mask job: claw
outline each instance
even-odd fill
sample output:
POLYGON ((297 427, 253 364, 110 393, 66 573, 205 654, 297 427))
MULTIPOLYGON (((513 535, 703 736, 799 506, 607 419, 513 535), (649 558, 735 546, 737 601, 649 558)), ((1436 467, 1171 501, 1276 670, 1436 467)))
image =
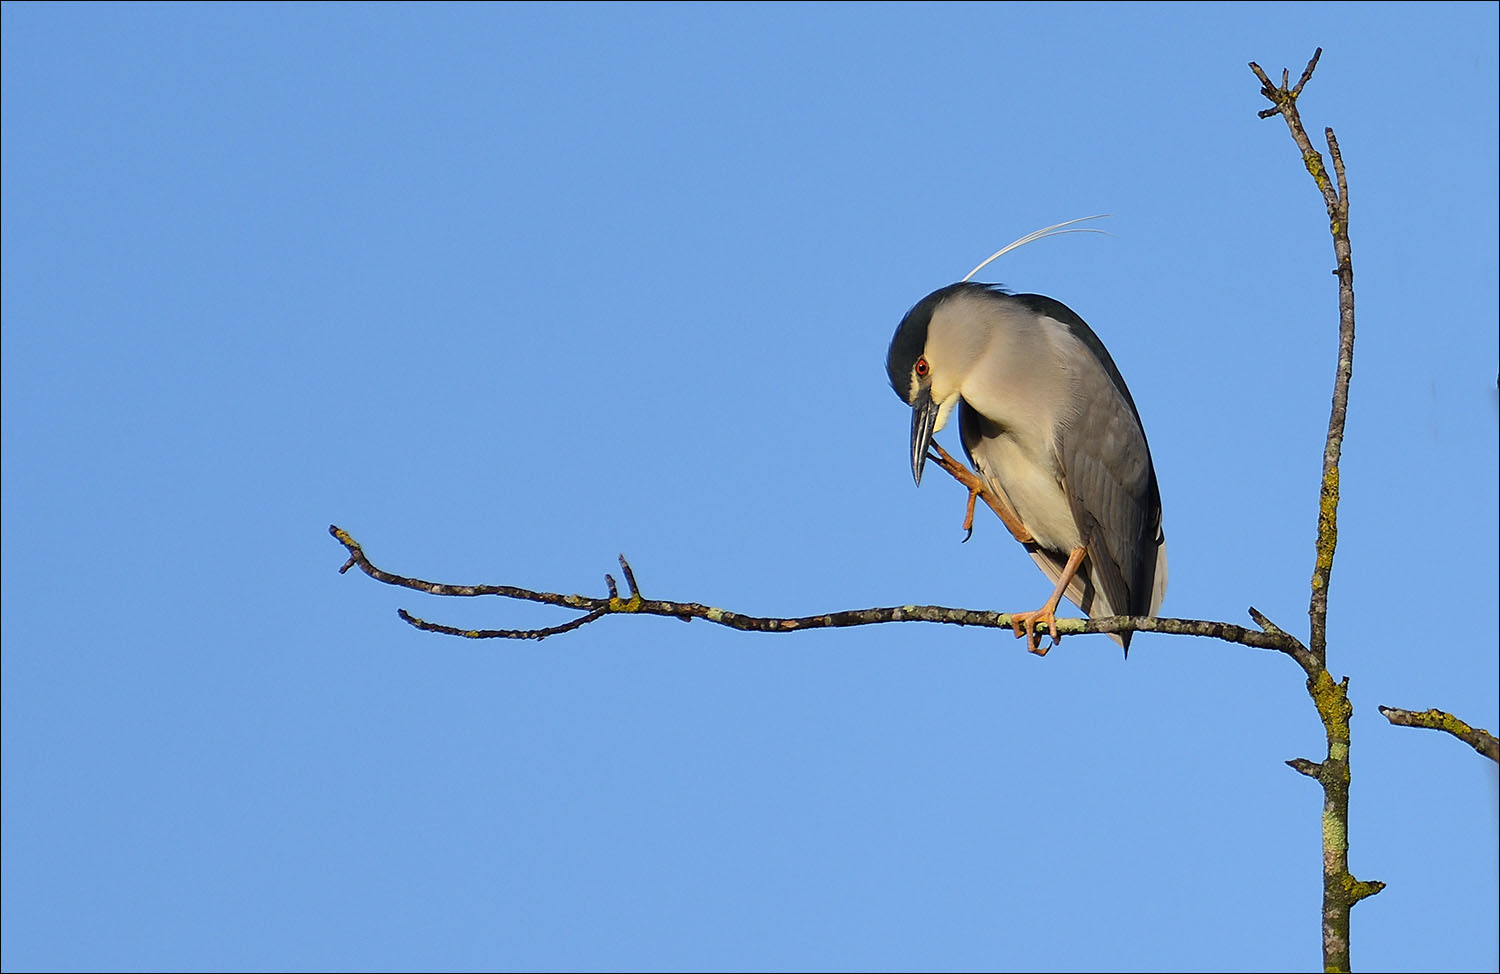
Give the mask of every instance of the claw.
POLYGON ((962 543, 965 543, 972 537, 975 506, 979 493, 977 489, 971 486, 967 504, 966 515, 962 526, 966 533, 962 543))
POLYGON ((1053 648, 1060 645, 1060 638, 1056 633, 1056 621, 1055 612, 1044 607, 1036 611, 1013 614, 1011 624, 1017 638, 1026 637, 1028 645, 1028 651, 1039 656, 1044 656, 1053 648), (1050 638, 1051 642, 1050 646, 1042 646, 1041 642, 1044 636, 1036 632, 1036 626, 1039 622, 1047 626, 1046 638, 1050 638))
POLYGON ((1045 604, 1039 610, 1012 614, 1012 627, 1018 638, 1025 634, 1028 641, 1028 651, 1043 657, 1050 649, 1060 645, 1061 638, 1057 631, 1055 613, 1068 584, 1080 567, 1087 553, 1086 548, 1080 546, 1072 551, 1060 575, 1055 589, 1045 604), (1043 648, 1035 627, 1038 622, 1045 624, 1052 646, 1043 648))

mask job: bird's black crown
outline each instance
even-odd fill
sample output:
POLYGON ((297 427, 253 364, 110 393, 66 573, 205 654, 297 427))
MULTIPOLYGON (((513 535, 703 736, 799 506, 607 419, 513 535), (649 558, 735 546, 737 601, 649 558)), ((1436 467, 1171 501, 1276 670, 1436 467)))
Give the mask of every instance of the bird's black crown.
POLYGON ((952 295, 966 291, 980 291, 1006 293, 999 285, 974 282, 959 282, 941 288, 924 297, 906 313, 895 332, 888 351, 887 367, 890 383, 897 394, 905 401, 909 391, 911 374, 917 359, 922 355, 926 345, 930 320, 937 307, 952 295))

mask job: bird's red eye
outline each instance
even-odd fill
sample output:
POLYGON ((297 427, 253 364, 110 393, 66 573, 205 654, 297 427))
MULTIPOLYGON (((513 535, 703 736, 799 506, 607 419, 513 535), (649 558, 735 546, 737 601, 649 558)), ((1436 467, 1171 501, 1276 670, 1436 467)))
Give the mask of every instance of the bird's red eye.
POLYGON ((929 374, 930 368, 928 363, 924 357, 919 357, 915 365, 915 372, 918 377, 925 377, 929 374))

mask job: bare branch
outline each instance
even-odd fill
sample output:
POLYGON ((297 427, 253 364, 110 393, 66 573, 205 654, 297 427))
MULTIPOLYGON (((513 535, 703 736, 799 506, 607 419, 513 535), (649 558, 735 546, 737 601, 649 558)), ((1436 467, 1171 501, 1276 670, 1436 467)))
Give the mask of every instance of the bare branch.
POLYGON ((344 574, 350 567, 359 567, 365 574, 384 583, 442 596, 463 597, 497 596, 520 600, 587 610, 595 609, 601 600, 551 593, 537 592, 519 587, 496 585, 467 586, 432 582, 388 573, 370 563, 358 542, 334 524, 328 530, 348 550, 350 557, 339 571, 344 574))
MULTIPOLYGON (((630 572, 632 595, 626 599, 613 592, 607 597, 544 592, 506 585, 452 585, 403 576, 376 567, 353 538, 335 525, 329 531, 349 551, 349 563, 381 583, 439 596, 462 597, 495 596, 574 609, 587 614, 560 626, 534 630, 477 630, 448 626, 423 620, 401 609, 402 619, 422 630, 475 639, 539 639, 575 629, 612 614, 667 616, 683 619, 700 619, 737 630, 760 632, 792 632, 812 629, 841 628, 898 622, 917 622, 1010 629, 1009 613, 925 605, 912 605, 845 610, 800 617, 753 616, 699 603, 641 599, 630 572)), ((1204 637, 1285 653, 1305 666, 1310 657, 1302 642, 1283 632, 1265 632, 1217 621, 1123 616, 1090 619, 1058 619, 1058 634, 1145 632, 1204 637)))
POLYGON ((1348 871, 1348 818, 1350 715, 1346 680, 1335 683, 1326 668, 1326 617, 1331 574, 1337 540, 1337 514, 1340 484, 1340 461, 1352 367, 1355 331, 1352 259, 1348 227, 1348 190, 1343 158, 1331 127, 1324 130, 1335 173, 1331 181, 1321 154, 1314 148, 1300 118, 1297 101, 1323 53, 1318 48, 1295 86, 1288 86, 1289 72, 1284 72, 1281 85, 1274 85, 1257 63, 1249 64, 1272 107, 1258 112, 1262 119, 1281 114, 1325 203, 1336 258, 1340 314, 1338 356, 1323 460, 1309 610, 1310 659, 1308 690, 1324 724, 1328 746, 1328 758, 1317 765, 1302 758, 1288 764, 1320 781, 1324 791, 1323 830, 1324 874, 1323 935, 1325 971, 1350 970, 1349 917, 1351 905, 1383 888, 1382 883, 1357 880, 1348 871))
POLYGON ((1256 63, 1249 65, 1262 83, 1262 93, 1274 106, 1259 113, 1263 117, 1279 114, 1284 118, 1306 168, 1323 196, 1330 223, 1337 265, 1334 272, 1339 278, 1339 300, 1340 314, 1339 347, 1330 418, 1326 437, 1309 611, 1310 621, 1310 648, 1320 660, 1326 659, 1326 621, 1328 592, 1337 539, 1337 509, 1339 497, 1339 465, 1347 411, 1354 342, 1354 307, 1352 262, 1348 228, 1347 182, 1342 155, 1332 129, 1324 129, 1336 175, 1331 181, 1321 154, 1314 148, 1299 116, 1297 100, 1314 70, 1322 52, 1318 49, 1295 87, 1274 86, 1256 63))
POLYGON ((618 554, 618 560, 621 567, 631 596, 635 598, 639 596, 639 593, 633 571, 623 554, 618 554))
POLYGON ((1255 623, 1268 632, 1279 635, 1285 635, 1283 630, 1253 606, 1249 606, 1247 611, 1255 623))
MULTIPOLYGON (((1317 48, 1313 56, 1304 70, 1297 84, 1291 91, 1291 96, 1294 98, 1300 95, 1302 89, 1310 79, 1322 54, 1322 48, 1317 48)), ((1284 70, 1283 81, 1283 85, 1285 85, 1287 74, 1284 70)))
POLYGON ((400 618, 420 630, 474 639, 488 639, 497 638, 526 640, 531 639, 539 641, 549 636, 571 631, 596 620, 608 612, 608 608, 599 608, 562 625, 535 630, 467 630, 427 621, 413 615, 402 609, 397 610, 400 618))
POLYGON ((1323 768, 1322 764, 1303 758, 1296 758, 1285 761, 1285 763, 1294 770, 1306 776, 1315 778, 1319 778, 1323 768))
POLYGON ((1393 725, 1438 730, 1449 734, 1468 744, 1482 755, 1500 764, 1500 741, 1486 730, 1472 726, 1451 714, 1435 709, 1419 712, 1380 706, 1379 711, 1393 725))
POLYGON ((1346 175, 1342 155, 1332 127, 1325 127, 1325 138, 1328 144, 1335 171, 1337 196, 1340 201, 1340 211, 1346 218, 1347 214, 1347 201, 1348 197, 1346 175))
POLYGON ((1275 85, 1257 63, 1250 61, 1249 66, 1262 84, 1262 94, 1273 102, 1273 106, 1258 112, 1259 117, 1268 118, 1280 113, 1287 104, 1294 103, 1305 85, 1310 79, 1322 54, 1322 49, 1318 48, 1310 60, 1297 84, 1293 87, 1289 87, 1289 71, 1284 69, 1281 85, 1275 85))

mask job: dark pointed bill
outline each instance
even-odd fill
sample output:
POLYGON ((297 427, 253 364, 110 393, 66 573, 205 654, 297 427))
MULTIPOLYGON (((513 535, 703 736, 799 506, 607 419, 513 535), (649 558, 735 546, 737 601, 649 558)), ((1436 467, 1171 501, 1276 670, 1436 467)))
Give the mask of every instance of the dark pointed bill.
POLYGON ((912 469, 915 482, 919 485, 927 457, 927 451, 933 437, 935 424, 940 410, 940 405, 932 400, 928 391, 923 390, 914 404, 911 433, 911 451, 912 469))

